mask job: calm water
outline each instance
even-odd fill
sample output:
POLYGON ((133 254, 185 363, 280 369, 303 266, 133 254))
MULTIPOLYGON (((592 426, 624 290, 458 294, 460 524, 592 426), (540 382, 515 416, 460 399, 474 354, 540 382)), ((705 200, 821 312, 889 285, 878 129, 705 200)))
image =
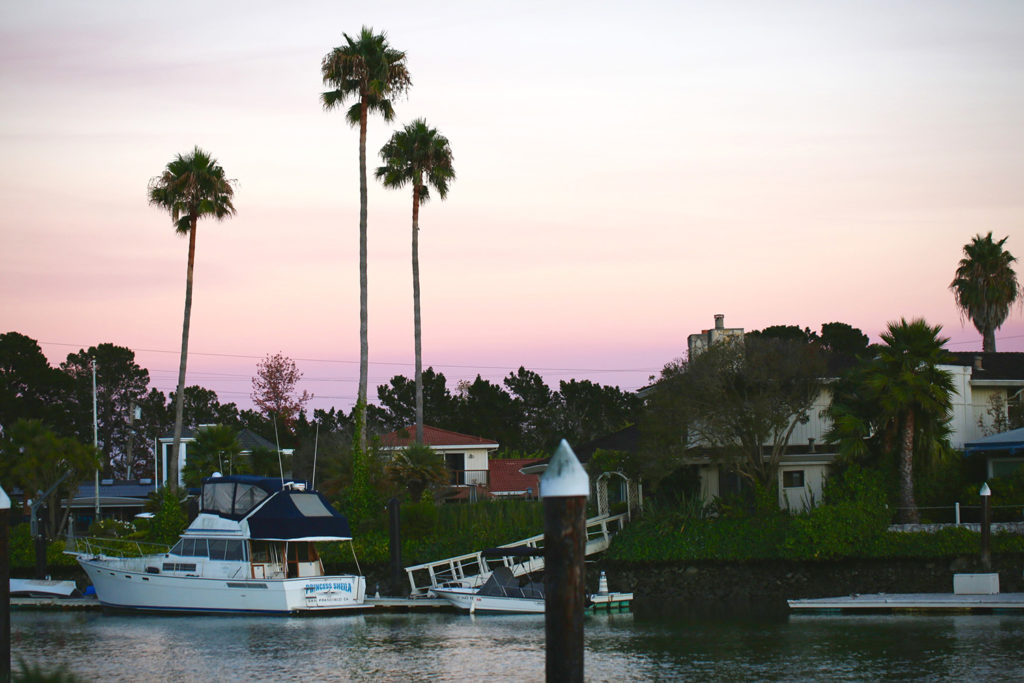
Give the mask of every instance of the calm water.
MULTIPOLYGON (((12 617, 12 661, 20 657, 54 667, 61 664, 84 678, 100 681, 213 680, 275 681, 302 680, 439 680, 460 681, 507 680, 527 681, 544 679, 544 624, 542 616, 396 615, 345 616, 324 618, 115 616, 96 613, 13 612, 12 617)), ((590 681, 934 680, 965 681, 1024 681, 1024 615, 913 616, 792 616, 787 619, 649 619, 622 614, 587 618, 585 676, 590 681)))

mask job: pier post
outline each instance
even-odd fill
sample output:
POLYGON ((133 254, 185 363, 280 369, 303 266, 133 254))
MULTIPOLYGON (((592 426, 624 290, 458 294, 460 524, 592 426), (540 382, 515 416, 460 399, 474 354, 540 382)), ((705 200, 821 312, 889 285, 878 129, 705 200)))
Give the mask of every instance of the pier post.
POLYGON ((557 448, 540 480, 540 494, 544 507, 545 583, 546 680, 571 683, 582 683, 584 666, 583 625, 585 597, 586 504, 589 493, 589 478, 564 438, 557 448))
POLYGON ((990 500, 991 491, 986 481, 981 488, 980 493, 982 500, 981 541, 981 564, 984 570, 991 570, 990 532, 991 528, 990 500))
POLYGON ((401 545, 400 522, 400 502, 397 497, 392 497, 388 502, 391 564, 390 569, 391 588, 392 595, 401 596, 403 591, 403 586, 401 578, 401 545))
POLYGON ((6 682, 10 680, 11 669, 10 662, 10 650, 11 636, 10 629, 9 532, 10 499, 2 487, 0 487, 0 681, 6 682))

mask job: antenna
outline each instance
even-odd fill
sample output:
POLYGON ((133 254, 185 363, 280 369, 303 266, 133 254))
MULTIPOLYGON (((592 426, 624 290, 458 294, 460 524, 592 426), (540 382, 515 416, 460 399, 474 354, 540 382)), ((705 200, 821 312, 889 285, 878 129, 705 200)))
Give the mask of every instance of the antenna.
POLYGON ((277 447, 277 452, 279 463, 279 471, 282 487, 283 490, 284 486, 283 467, 278 432, 276 421, 276 414, 274 418, 274 423, 275 439, 277 447))
POLYGON ((315 492, 316 489, 315 482, 316 465, 318 442, 319 422, 316 422, 316 428, 314 450, 313 466, 312 470, 311 483, 312 488, 315 492))

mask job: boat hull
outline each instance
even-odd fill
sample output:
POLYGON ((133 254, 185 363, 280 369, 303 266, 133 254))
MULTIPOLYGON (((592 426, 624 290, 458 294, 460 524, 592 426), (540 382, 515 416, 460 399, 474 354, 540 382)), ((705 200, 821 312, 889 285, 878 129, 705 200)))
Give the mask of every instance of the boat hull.
POLYGON ((431 590, 439 597, 444 599, 457 608, 472 612, 517 613, 545 613, 545 601, 542 599, 478 595, 477 589, 471 588, 440 589, 436 588, 431 590))
POLYGON ((100 603, 110 609, 186 613, 258 613, 285 614, 358 609, 364 607, 365 577, 346 575, 275 579, 225 578, 209 578, 197 576, 176 576, 135 571, 115 558, 89 558, 78 556, 78 561, 94 586, 100 603))

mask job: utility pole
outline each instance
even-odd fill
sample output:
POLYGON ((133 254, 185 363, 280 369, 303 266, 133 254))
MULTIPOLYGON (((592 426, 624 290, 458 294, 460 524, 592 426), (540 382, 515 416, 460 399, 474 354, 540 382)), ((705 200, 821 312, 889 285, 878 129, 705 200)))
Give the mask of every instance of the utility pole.
MULTIPOLYGON (((91 362, 92 372, 93 406, 94 448, 98 449, 98 423, 96 369, 96 362, 94 358, 91 362)), ((95 500, 94 517, 94 522, 98 522, 100 515, 99 488, 99 468, 96 469, 94 479, 94 496, 95 500)))

